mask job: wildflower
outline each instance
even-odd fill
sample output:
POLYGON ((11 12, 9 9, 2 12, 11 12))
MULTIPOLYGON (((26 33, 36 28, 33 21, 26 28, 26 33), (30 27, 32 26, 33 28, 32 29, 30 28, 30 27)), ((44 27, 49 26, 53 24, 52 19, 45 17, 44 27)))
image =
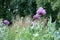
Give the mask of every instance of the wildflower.
POLYGON ((43 9, 40 14, 43 15, 47 14, 46 13, 45 9, 44 11, 43 9))
POLYGON ((35 25, 34 24, 34 22, 31 22, 31 26, 35 25))
POLYGON ((39 15, 37 14, 33 16, 34 19, 38 19, 39 17, 39 15))
POLYGON ((3 22, 5 25, 9 25, 9 21, 8 20, 4 20, 3 22))
POLYGON ((45 8, 44 10, 41 6, 37 11, 36 13, 40 15, 45 15, 46 13, 45 8))

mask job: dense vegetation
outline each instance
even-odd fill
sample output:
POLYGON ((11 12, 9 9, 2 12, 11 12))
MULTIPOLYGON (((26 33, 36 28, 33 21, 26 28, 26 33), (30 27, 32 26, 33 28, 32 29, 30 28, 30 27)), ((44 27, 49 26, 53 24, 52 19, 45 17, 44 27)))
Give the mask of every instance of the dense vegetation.
POLYGON ((4 20, 2 21, 0 21, 0 40, 60 40, 60 27, 59 29, 60 25, 60 0, 0 0, 0 19, 4 20), (36 15, 35 15, 37 11, 39 8, 40 7, 45 8, 43 9, 47 12, 45 13, 47 14, 39 16, 39 19, 37 20, 34 19, 36 15), (18 27, 17 23, 15 24, 12 22, 15 21, 17 15, 21 18, 17 18, 20 19, 20 20, 23 24, 22 24, 23 26, 25 21, 26 23, 27 21, 26 26, 27 27, 25 27, 19 26, 18 27), (24 22, 24 18, 25 19, 28 17, 32 18, 29 20, 29 18, 26 22, 26 19, 24 22), (8 24, 11 24, 12 23, 14 24, 12 25, 9 26, 8 24), (33 21, 33 24, 32 22, 33 25, 31 25, 31 21, 33 21), (13 25, 16 25, 17 25, 17 26, 14 27, 13 25), (23 28, 21 29, 20 27, 21 27, 23 28), (6 23, 7 22, 9 23, 6 23))
MULTIPOLYGON (((23 16, 24 17, 30 15, 33 17, 34 14, 36 14, 36 9, 37 11, 38 7, 42 7, 41 6, 45 8, 47 12, 46 16, 44 17, 49 17, 51 14, 52 18, 52 22, 55 22, 53 21, 58 20, 59 22, 60 18, 59 20, 60 11, 59 13, 60 9, 60 5, 58 4, 60 4, 60 0, 43 0, 45 1, 41 0, 0 0, 0 18, 6 19, 10 21, 12 20, 12 18, 13 16, 15 20, 16 15, 18 14, 22 17, 23 16), (58 15, 58 16, 57 17, 57 15, 58 15)), ((58 24, 59 24, 59 23, 58 22, 58 24)))

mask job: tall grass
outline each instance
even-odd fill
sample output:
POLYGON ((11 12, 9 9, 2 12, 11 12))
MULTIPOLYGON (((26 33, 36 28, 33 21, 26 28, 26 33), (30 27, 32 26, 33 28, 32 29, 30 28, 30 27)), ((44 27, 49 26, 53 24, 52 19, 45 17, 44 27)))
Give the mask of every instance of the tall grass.
MULTIPOLYGON (((38 20, 34 21, 36 23, 32 26, 28 24, 28 27, 26 23, 26 27, 21 28, 19 28, 23 26, 14 26, 16 27, 9 29, 11 28, 7 28, 10 26, 5 26, 5 24, 2 28, 2 30, 0 26, 0 28, 1 30, 0 30, 1 33, 0 37, 1 35, 0 39, 1 40, 60 40, 60 29, 58 30, 55 29, 56 22, 52 23, 51 22, 51 18, 52 20, 51 16, 47 23, 47 25, 44 23, 46 22, 41 20, 42 18, 38 20), (3 32, 1 32, 1 31, 5 31, 3 32)), ((27 23, 29 21, 28 19, 27 23)), ((24 24, 23 23, 23 25, 24 25, 24 24)))

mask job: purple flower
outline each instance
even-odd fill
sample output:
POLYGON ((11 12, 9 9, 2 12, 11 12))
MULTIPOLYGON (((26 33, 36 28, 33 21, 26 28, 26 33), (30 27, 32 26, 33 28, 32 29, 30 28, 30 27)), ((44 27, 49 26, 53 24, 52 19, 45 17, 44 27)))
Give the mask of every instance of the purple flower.
POLYGON ((4 20, 3 22, 5 25, 9 25, 10 22, 8 20, 4 20))
POLYGON ((43 9, 40 14, 43 15, 47 14, 46 13, 45 9, 44 11, 43 9))
POLYGON ((39 17, 39 15, 37 14, 33 16, 34 19, 38 19, 39 17))
POLYGON ((44 10, 41 6, 37 11, 36 13, 40 15, 45 15, 46 13, 45 8, 44 10))
POLYGON ((31 26, 35 25, 34 24, 34 22, 31 22, 31 26))

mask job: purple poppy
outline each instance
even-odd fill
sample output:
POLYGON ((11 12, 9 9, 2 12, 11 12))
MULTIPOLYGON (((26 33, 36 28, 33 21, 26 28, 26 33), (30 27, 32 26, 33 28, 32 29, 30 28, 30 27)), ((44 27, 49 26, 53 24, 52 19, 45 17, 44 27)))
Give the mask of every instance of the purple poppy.
POLYGON ((4 20, 3 22, 5 25, 9 25, 10 22, 8 20, 4 20))
POLYGON ((37 11, 36 13, 40 15, 45 15, 46 13, 45 8, 44 10, 41 6, 37 11))
POLYGON ((34 24, 34 22, 31 22, 31 26, 35 25, 34 24))
POLYGON ((38 19, 39 17, 39 15, 37 14, 33 16, 34 19, 38 19))

